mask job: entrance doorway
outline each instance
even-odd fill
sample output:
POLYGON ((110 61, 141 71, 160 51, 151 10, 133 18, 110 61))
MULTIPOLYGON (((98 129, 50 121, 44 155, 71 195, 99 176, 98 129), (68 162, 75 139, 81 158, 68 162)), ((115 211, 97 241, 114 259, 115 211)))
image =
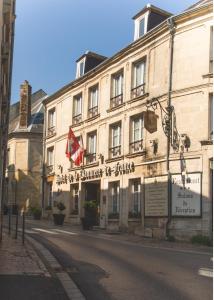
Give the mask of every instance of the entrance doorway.
POLYGON ((85 183, 85 206, 84 204, 85 212, 85 216, 90 216, 90 217, 92 220, 93 225, 99 225, 100 213, 100 181, 92 181, 94 182, 89 182, 85 183))

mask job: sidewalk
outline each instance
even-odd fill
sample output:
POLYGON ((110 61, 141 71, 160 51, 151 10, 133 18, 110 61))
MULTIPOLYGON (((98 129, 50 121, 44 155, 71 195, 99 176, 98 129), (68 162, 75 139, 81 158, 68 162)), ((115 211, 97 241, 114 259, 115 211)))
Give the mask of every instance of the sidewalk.
POLYGON ((0 299, 5 300, 69 300, 58 278, 49 272, 43 262, 32 247, 26 240, 23 246, 20 236, 16 241, 12 236, 10 236, 4 231, 2 243, 0 243, 0 299))
MULTIPOLYGON (((74 232, 78 232, 79 234, 83 234, 95 236, 118 241, 136 243, 145 246, 173 249, 183 251, 187 251, 202 252, 212 254, 214 249, 211 247, 201 245, 193 244, 189 242, 182 242, 178 241, 172 242, 152 238, 148 238, 137 235, 127 233, 123 232, 109 232, 104 229, 100 229, 96 228, 95 230, 82 230, 82 227, 79 225, 72 225, 68 223, 64 223, 64 224, 60 229, 74 232)), ((60 227, 54 225, 52 220, 42 220, 36 221, 32 219, 28 219, 26 224, 30 224, 36 227, 37 225, 43 226, 49 229, 56 229, 60 227)))

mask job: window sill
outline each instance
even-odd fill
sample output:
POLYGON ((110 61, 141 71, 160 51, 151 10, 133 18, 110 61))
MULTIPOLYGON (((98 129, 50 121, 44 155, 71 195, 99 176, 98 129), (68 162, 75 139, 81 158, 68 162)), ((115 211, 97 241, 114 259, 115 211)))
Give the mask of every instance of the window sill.
POLYGON ((212 145, 213 145, 213 141, 211 140, 202 140, 204 141, 200 141, 201 145, 201 146, 212 145))
POLYGON ((97 115, 89 118, 85 120, 85 122, 89 122, 94 120, 98 118, 99 116, 100 118, 100 114, 97 114, 97 115))
POLYGON ((210 73, 202 75, 202 77, 203 79, 208 78, 213 78, 213 73, 210 73))
POLYGON ((146 155, 146 150, 142 150, 144 151, 134 152, 136 153, 131 153, 126 155, 127 158, 132 158, 140 156, 146 155))
POLYGON ((77 127, 83 124, 83 120, 82 122, 75 124, 71 125, 71 128, 77 127))
POLYGON ((141 217, 137 217, 135 218, 128 218, 128 222, 141 222, 141 217))
POLYGON ((109 112, 119 109, 124 106, 125 106, 125 103, 121 103, 123 104, 118 105, 107 110, 107 112, 109 112))
POLYGON ((112 158, 110 158, 104 161, 107 163, 110 163, 116 161, 118 161, 124 159, 124 155, 120 156, 119 156, 112 158))
POLYGON ((56 131, 55 133, 47 135, 46 138, 47 139, 51 138, 52 137, 56 136, 56 131))
POLYGON ((128 104, 138 101, 142 100, 148 97, 149 95, 149 93, 146 93, 142 95, 137 97, 133 98, 127 102, 128 104))
POLYGON ((96 162, 90 163, 88 163, 83 166, 85 170, 86 167, 87 168, 99 166, 99 162, 97 160, 96 162))

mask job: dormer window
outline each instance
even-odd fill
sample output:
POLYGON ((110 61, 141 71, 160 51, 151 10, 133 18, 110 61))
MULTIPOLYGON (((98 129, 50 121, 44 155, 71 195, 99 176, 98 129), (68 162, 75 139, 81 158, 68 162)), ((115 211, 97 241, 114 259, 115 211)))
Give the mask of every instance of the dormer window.
POLYGON ((166 19, 171 16, 171 13, 170 13, 150 4, 147 4, 142 10, 133 17, 135 23, 134 40, 135 40, 143 36, 152 29, 156 26, 158 25, 166 19))
POLYGON ((84 75, 85 71, 84 73, 85 69, 85 57, 77 63, 77 65, 76 78, 78 78, 84 75))

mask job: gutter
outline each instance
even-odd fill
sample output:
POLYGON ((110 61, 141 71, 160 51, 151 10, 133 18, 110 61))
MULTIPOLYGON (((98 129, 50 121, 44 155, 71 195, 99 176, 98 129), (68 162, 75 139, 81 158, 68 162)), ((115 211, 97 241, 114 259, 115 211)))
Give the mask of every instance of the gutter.
POLYGON ((172 87, 173 79, 172 75, 173 69, 173 63, 174 45, 175 25, 174 17, 171 17, 167 19, 167 23, 170 35, 169 44, 169 77, 168 94, 167 105, 167 109, 169 116, 169 133, 167 137, 167 145, 166 162, 166 166, 168 177, 168 219, 166 225, 166 238, 170 237, 169 236, 169 227, 171 220, 171 184, 170 163, 170 155, 171 141, 172 121, 171 101, 172 87))

